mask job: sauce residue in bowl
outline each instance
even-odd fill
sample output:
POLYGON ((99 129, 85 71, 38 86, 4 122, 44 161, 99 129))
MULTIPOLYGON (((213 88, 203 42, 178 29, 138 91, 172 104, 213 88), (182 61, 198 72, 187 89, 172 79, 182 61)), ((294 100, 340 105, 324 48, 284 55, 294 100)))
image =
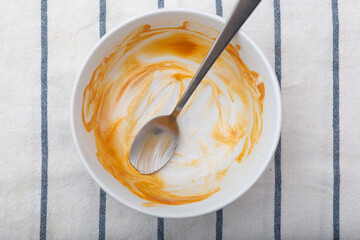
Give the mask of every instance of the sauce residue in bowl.
POLYGON ((235 161, 239 163, 248 156, 259 139, 262 130, 263 102, 265 91, 264 84, 259 81, 259 74, 249 69, 240 58, 239 53, 240 46, 229 44, 204 79, 179 116, 178 121, 180 129, 180 142, 173 157, 163 169, 151 175, 141 175, 129 162, 129 153, 132 142, 140 128, 148 121, 154 117, 171 113, 174 107, 209 50, 219 31, 193 22, 184 22, 181 27, 153 28, 149 25, 141 26, 132 31, 96 69, 84 91, 82 113, 83 124, 87 132, 93 131, 97 149, 97 157, 102 166, 134 194, 152 203, 176 205, 191 203, 205 199, 220 190, 220 184, 235 161))

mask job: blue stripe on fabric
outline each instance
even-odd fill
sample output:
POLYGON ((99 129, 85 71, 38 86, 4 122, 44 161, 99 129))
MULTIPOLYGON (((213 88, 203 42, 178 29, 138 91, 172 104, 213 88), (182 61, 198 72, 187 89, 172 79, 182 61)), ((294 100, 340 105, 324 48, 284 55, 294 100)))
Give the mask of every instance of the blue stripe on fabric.
POLYGON ((100 38, 103 37, 106 33, 106 0, 100 0, 99 3, 99 28, 100 38))
POLYGON ((99 240, 104 240, 105 238, 106 220, 106 194, 101 188, 100 191, 100 196, 99 213, 99 240))
MULTIPOLYGON (((221 209, 216 212, 216 240, 220 240, 222 239, 223 225, 223 210, 221 209)), ((222 17, 223 15, 223 11, 222 0, 215 0, 216 8, 216 13, 217 15, 222 17)))
POLYGON ((166 0, 158 0, 158 7, 159 9, 164 8, 164 1, 166 0))
POLYGON ((157 239, 160 240, 164 240, 164 218, 158 218, 157 233, 157 239))
POLYGON ((41 0, 41 147, 42 155, 41 178, 41 198, 40 221, 40 240, 46 240, 47 220, 47 206, 48 184, 48 121, 47 98, 47 93, 48 89, 47 82, 48 55, 48 51, 47 14, 47 0, 41 0))
MULTIPOLYGON (((274 240, 281 240, 281 188, 282 184, 281 161, 281 138, 280 138, 275 154, 274 168, 275 170, 275 182, 274 205, 274 240)), ((275 52, 275 71, 280 87, 281 85, 281 72, 282 74, 281 67, 281 17, 280 4, 280 0, 274 0, 274 40, 275 44, 274 48, 275 52)))
MULTIPOLYGON (((100 192, 99 213, 99 240, 103 240, 105 239, 106 221, 106 193, 101 189, 100 188, 100 192)), ((99 28, 100 38, 104 36, 106 33, 106 0, 100 0, 99 3, 99 28)))
POLYGON ((333 33, 333 173, 334 177, 333 182, 333 239, 340 239, 340 221, 339 217, 340 213, 340 132, 339 95, 339 29, 338 6, 338 0, 332 0, 332 11, 333 33))
POLYGON ((222 239, 223 225, 223 210, 221 209, 216 212, 216 240, 220 240, 222 239))
POLYGON ((275 154, 275 164, 274 162, 275 168, 275 184, 274 205, 274 239, 276 240, 280 240, 281 238, 281 184, 282 180, 281 175, 281 140, 280 138, 275 154))
POLYGON ((216 2, 215 1, 216 5, 216 13, 217 15, 222 17, 223 15, 223 11, 222 0, 215 0, 216 2))

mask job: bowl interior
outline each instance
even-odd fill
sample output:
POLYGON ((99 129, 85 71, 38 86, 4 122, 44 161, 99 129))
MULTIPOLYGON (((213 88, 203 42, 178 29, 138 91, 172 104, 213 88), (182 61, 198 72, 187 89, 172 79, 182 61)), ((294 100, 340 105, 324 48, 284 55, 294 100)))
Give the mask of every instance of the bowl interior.
POLYGON ((240 55, 242 59, 249 68, 259 73, 263 78, 265 86, 265 92, 263 118, 263 130, 259 141, 250 156, 241 163, 240 173, 234 174, 230 169, 219 191, 209 198, 199 202, 185 205, 161 205, 153 207, 146 207, 142 205, 144 201, 132 193, 103 168, 96 157, 96 148, 93 133, 86 132, 83 126, 81 113, 84 89, 90 80, 94 70, 98 66, 105 56, 109 55, 120 42, 137 26, 149 24, 153 27, 164 27, 179 26, 185 21, 194 21, 220 30, 225 20, 217 16, 195 11, 185 10, 163 10, 147 14, 129 21, 121 25, 107 34, 94 48, 88 57, 81 70, 76 81, 71 102, 71 120, 73 136, 79 152, 86 168, 101 188, 113 197, 127 206, 144 213, 160 217, 190 217, 205 214, 223 207, 236 199, 249 189, 253 185, 263 172, 271 159, 276 147, 279 138, 281 118, 281 108, 279 87, 276 78, 270 65, 261 51, 247 35, 240 31, 234 38, 232 42, 241 45, 240 55))

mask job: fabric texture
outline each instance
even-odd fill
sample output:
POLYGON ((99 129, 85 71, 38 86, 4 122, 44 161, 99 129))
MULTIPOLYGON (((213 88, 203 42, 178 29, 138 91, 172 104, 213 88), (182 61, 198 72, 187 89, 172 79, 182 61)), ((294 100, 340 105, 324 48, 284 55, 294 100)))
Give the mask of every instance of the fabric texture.
POLYGON ((77 0, 49 1, 1 0, 0 5, 0 125, 0 239, 282 239, 358 239, 360 234, 360 190, 358 183, 360 176, 360 147, 360 113, 358 106, 360 99, 358 83, 360 55, 360 1, 312 0, 294 1, 264 0, 243 27, 244 31, 258 44, 270 61, 281 84, 283 111, 281 142, 272 161, 257 183, 239 199, 222 210, 202 216, 186 219, 165 219, 148 216, 127 208, 102 191, 86 171, 75 148, 71 135, 69 117, 70 96, 77 73, 90 50, 105 33, 131 17, 161 8, 184 8, 195 9, 228 17, 236 0, 99 0, 93 1, 77 0))

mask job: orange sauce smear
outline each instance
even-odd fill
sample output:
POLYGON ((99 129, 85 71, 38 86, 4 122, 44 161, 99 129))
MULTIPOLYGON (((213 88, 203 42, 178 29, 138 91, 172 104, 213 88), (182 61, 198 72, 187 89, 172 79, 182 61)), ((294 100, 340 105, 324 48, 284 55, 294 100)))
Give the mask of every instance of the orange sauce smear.
MULTIPOLYGON (((141 26, 133 30, 116 48, 114 52, 104 59, 94 72, 90 81, 84 91, 82 111, 83 124, 87 132, 93 131, 97 149, 97 157, 102 166, 127 188, 139 197, 148 201, 144 206, 152 207, 156 204, 181 205, 204 200, 220 190, 220 182, 225 177, 230 165, 216 173, 214 179, 209 174, 201 185, 197 186, 198 191, 175 190, 157 173, 149 175, 141 175, 129 162, 129 154, 131 145, 139 127, 138 122, 141 116, 146 113, 148 106, 156 101, 157 97, 150 89, 155 80, 158 73, 165 72, 162 76, 160 87, 165 85, 174 88, 178 101, 186 87, 184 83, 191 78, 211 47, 214 38, 218 32, 213 29, 194 23, 185 22, 182 26, 170 28, 152 28, 148 25, 141 26), (192 68, 181 59, 186 59, 198 65, 192 68), (200 27, 208 30, 206 34, 199 32, 200 27), (131 101, 124 104, 129 96, 131 96, 131 101), (154 61, 146 61, 146 58, 157 59, 154 61), (171 58, 161 58, 165 56, 171 56, 171 58)), ((259 74, 250 70, 239 57, 240 46, 229 44, 210 71, 224 83, 232 102, 236 99, 241 101, 248 114, 236 116, 235 123, 229 124, 224 118, 224 110, 222 104, 219 100, 219 96, 224 95, 224 91, 207 75, 201 84, 211 87, 212 91, 211 97, 218 108, 219 119, 210 131, 213 139, 219 146, 225 146, 231 151, 235 148, 239 141, 246 136, 244 146, 241 152, 234 161, 240 162, 249 155, 260 137, 262 129, 262 117, 265 88, 263 83, 259 81, 259 74), (253 119, 251 126, 248 119, 253 119)), ((170 103, 164 100, 156 102, 156 107, 153 113, 147 115, 156 115, 157 111, 170 103)), ((187 165, 197 166, 203 159, 193 158, 187 165)), ((203 152, 208 151, 208 147, 201 141, 198 146, 203 152)), ((183 111, 190 108, 194 103, 193 95, 183 111)), ((175 93, 164 93, 164 98, 175 93)), ((177 157, 186 157, 181 154, 175 153, 177 157)))

